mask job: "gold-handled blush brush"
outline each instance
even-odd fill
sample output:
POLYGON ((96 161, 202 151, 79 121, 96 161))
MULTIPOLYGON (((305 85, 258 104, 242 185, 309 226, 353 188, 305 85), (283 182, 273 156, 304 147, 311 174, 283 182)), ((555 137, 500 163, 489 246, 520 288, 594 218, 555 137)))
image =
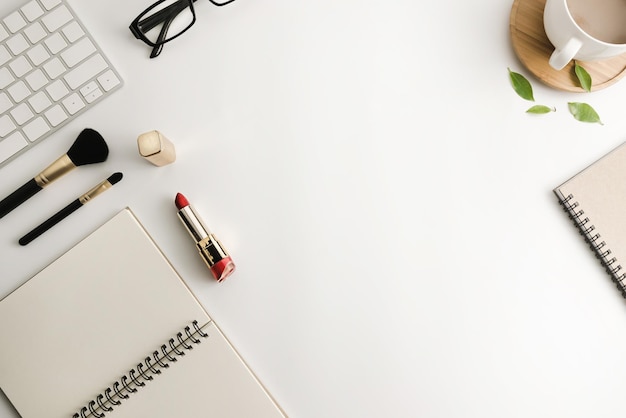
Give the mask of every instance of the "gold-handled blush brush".
POLYGON ((16 190, 0 202, 0 219, 54 181, 75 168, 84 165, 103 162, 107 159, 109 152, 108 146, 103 138, 97 131, 87 128, 80 133, 66 154, 60 157, 32 179, 16 190))

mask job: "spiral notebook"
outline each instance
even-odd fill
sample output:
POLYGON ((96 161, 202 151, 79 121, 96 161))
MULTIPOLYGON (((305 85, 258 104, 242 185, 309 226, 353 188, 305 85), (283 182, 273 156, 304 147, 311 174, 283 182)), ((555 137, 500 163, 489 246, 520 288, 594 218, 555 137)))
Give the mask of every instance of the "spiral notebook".
POLYGON ((626 272, 622 266, 626 265, 626 144, 625 142, 558 187, 554 191, 563 207, 579 229, 584 238, 594 251, 624 297, 626 297, 626 272))
POLYGON ((234 417, 277 418, 285 416, 281 409, 224 336, 146 232, 128 207, 121 212, 0 302, 0 387, 23 418, 140 417, 234 417))

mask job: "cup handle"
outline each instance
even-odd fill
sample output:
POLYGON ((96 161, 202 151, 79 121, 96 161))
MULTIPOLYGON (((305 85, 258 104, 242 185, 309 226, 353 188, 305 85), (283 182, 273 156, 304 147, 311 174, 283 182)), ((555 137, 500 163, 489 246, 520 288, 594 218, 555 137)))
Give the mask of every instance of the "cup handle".
POLYGON ((582 42, 575 38, 571 38, 563 48, 557 49, 554 50, 549 60, 550 66, 557 70, 561 70, 563 68, 571 61, 582 46, 582 42))

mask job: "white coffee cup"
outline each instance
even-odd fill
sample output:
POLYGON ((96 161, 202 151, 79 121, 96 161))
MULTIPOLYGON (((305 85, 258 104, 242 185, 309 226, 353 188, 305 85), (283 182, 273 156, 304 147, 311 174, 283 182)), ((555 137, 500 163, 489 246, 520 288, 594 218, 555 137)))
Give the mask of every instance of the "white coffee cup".
POLYGON ((626 0, 547 0, 544 12, 544 27, 548 38, 555 48, 549 60, 550 66, 558 70, 562 69, 573 59, 584 61, 596 61, 616 56, 626 52, 626 0))

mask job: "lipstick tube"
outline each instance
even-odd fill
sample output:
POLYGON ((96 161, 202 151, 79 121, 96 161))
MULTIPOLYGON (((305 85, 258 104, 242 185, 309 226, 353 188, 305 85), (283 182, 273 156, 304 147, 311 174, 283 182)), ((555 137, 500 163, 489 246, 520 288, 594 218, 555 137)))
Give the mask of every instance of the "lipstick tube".
POLYGON ((201 257, 209 268, 216 280, 221 282, 233 273, 235 269, 235 265, 227 251, 212 232, 208 229, 194 209, 183 195, 178 192, 175 202, 178 209, 178 216, 181 221, 195 242, 201 257))

